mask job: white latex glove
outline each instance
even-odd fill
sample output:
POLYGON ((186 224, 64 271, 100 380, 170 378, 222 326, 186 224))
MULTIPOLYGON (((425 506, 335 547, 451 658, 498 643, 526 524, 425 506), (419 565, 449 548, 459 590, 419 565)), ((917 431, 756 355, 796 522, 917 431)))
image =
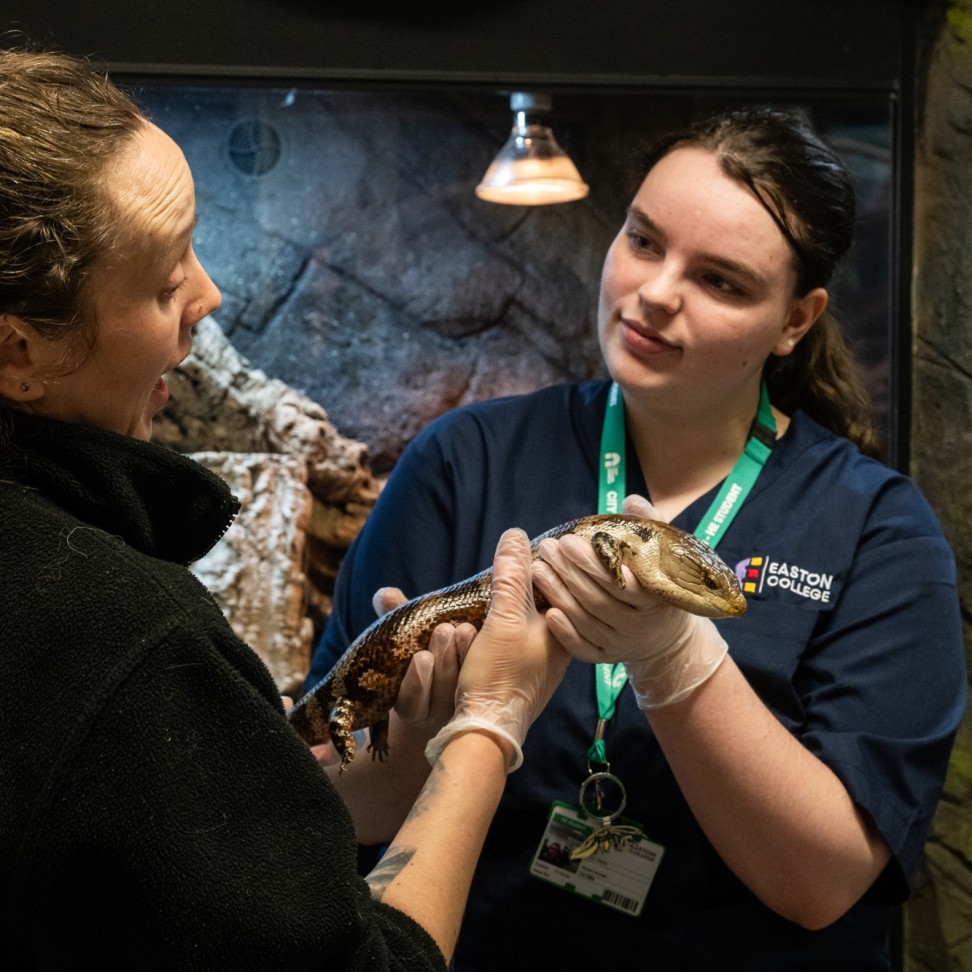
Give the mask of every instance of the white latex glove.
MULTIPOLYGON (((542 562, 534 567, 534 583, 552 605, 545 616, 552 633, 571 656, 587 662, 625 663, 640 708, 647 710, 662 707, 684 699, 715 672, 727 654, 727 645, 710 619, 698 617, 673 606, 643 589, 626 566, 623 570, 627 586, 621 589, 612 575, 605 569, 588 541, 569 534, 558 540, 545 540, 539 549, 542 562)), ((641 497, 628 496, 621 511, 651 519, 661 519, 649 502, 641 497)))
POLYGON ((481 631, 472 643, 459 674, 455 715, 428 745, 425 755, 433 765, 452 737, 464 731, 485 731, 495 738, 507 753, 509 770, 513 771, 522 764, 522 745, 530 726, 547 702, 564 674, 569 658, 551 635, 543 618, 535 609, 531 584, 531 556, 529 540, 522 530, 508 530, 501 537, 494 556, 491 605, 481 631))

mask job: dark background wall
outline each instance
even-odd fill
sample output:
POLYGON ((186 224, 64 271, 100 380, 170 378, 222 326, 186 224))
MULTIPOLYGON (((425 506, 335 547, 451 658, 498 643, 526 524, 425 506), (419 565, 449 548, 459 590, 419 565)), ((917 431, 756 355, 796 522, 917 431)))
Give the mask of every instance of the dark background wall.
POLYGON ((408 5, 388 0, 208 0, 98 0, 5 0, 2 21, 43 42, 48 36, 74 53, 98 55, 120 71, 143 70, 202 75, 251 73, 281 78, 484 81, 521 83, 540 79, 565 85, 683 83, 896 89, 908 67, 913 5, 904 0, 737 0, 731 3, 687 0, 489 0, 469 5, 443 0, 408 5))

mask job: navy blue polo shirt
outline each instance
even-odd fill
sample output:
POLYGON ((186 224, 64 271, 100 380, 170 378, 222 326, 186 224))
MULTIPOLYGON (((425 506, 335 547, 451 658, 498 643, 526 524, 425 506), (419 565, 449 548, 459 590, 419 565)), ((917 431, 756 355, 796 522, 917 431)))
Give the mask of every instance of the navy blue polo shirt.
MULTIPOLYGON (((854 446, 797 412, 717 550, 742 578, 750 606, 743 618, 717 622, 733 657, 763 701, 806 747, 833 769, 891 846, 893 860, 872 889, 847 915, 823 931, 809 932, 767 910, 725 866, 697 825, 630 690, 623 693, 605 739, 609 760, 629 791, 626 813, 666 852, 639 918, 601 907, 532 877, 527 873, 554 800, 575 802, 597 718, 593 667, 575 662, 526 741, 524 768, 511 775, 476 872, 454 966, 459 970, 574 969, 601 966, 611 955, 636 957, 645 968, 689 970, 864 970, 889 968, 888 929, 892 908, 905 898, 944 778, 951 743, 965 703, 964 657, 953 558, 933 513, 911 480, 860 454, 854 446)), ((489 565, 500 533, 514 525, 534 536, 561 522, 596 511, 600 435, 608 384, 592 382, 466 406, 435 421, 406 450, 343 566, 335 591, 334 611, 314 658, 308 685, 322 677, 356 634, 375 619, 370 597, 380 586, 398 586, 411 597, 462 579, 489 565)), ((715 496, 713 489, 673 521, 692 532, 715 496)), ((629 441, 627 492, 647 493, 629 441)))

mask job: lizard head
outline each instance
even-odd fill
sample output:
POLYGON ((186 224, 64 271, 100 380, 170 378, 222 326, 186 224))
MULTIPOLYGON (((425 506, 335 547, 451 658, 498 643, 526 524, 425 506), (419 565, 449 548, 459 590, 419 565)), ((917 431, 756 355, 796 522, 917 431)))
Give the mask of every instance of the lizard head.
POLYGON ((688 612, 707 617, 739 617, 746 611, 747 604, 736 575, 708 545, 696 537, 663 523, 653 523, 652 527, 660 530, 659 538, 656 587, 665 598, 688 612))

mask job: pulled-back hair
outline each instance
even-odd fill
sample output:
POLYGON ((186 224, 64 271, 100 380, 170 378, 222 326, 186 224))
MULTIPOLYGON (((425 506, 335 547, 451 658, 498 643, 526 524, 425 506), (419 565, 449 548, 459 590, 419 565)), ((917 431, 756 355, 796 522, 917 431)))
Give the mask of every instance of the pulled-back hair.
POLYGON ((144 123, 144 118, 132 102, 108 80, 85 62, 60 53, 0 50, 0 313, 15 314, 50 340, 79 331, 90 335, 91 315, 86 313, 88 271, 117 235, 117 211, 99 178, 109 162, 118 155, 144 123))
MULTIPOLYGON (((694 146, 713 152, 725 175, 747 186, 772 217, 790 245, 797 277, 797 295, 825 286, 852 242, 856 198, 844 164, 813 130, 801 112, 762 107, 749 107, 731 111, 689 125, 685 129, 664 135, 650 145, 640 161, 639 173, 642 180, 659 160, 677 147, 694 146)), ((871 404, 835 317, 828 308, 788 356, 770 355, 764 367, 764 376, 772 401, 785 413, 800 408, 825 427, 854 441, 864 452, 874 456, 879 452, 871 404)))

